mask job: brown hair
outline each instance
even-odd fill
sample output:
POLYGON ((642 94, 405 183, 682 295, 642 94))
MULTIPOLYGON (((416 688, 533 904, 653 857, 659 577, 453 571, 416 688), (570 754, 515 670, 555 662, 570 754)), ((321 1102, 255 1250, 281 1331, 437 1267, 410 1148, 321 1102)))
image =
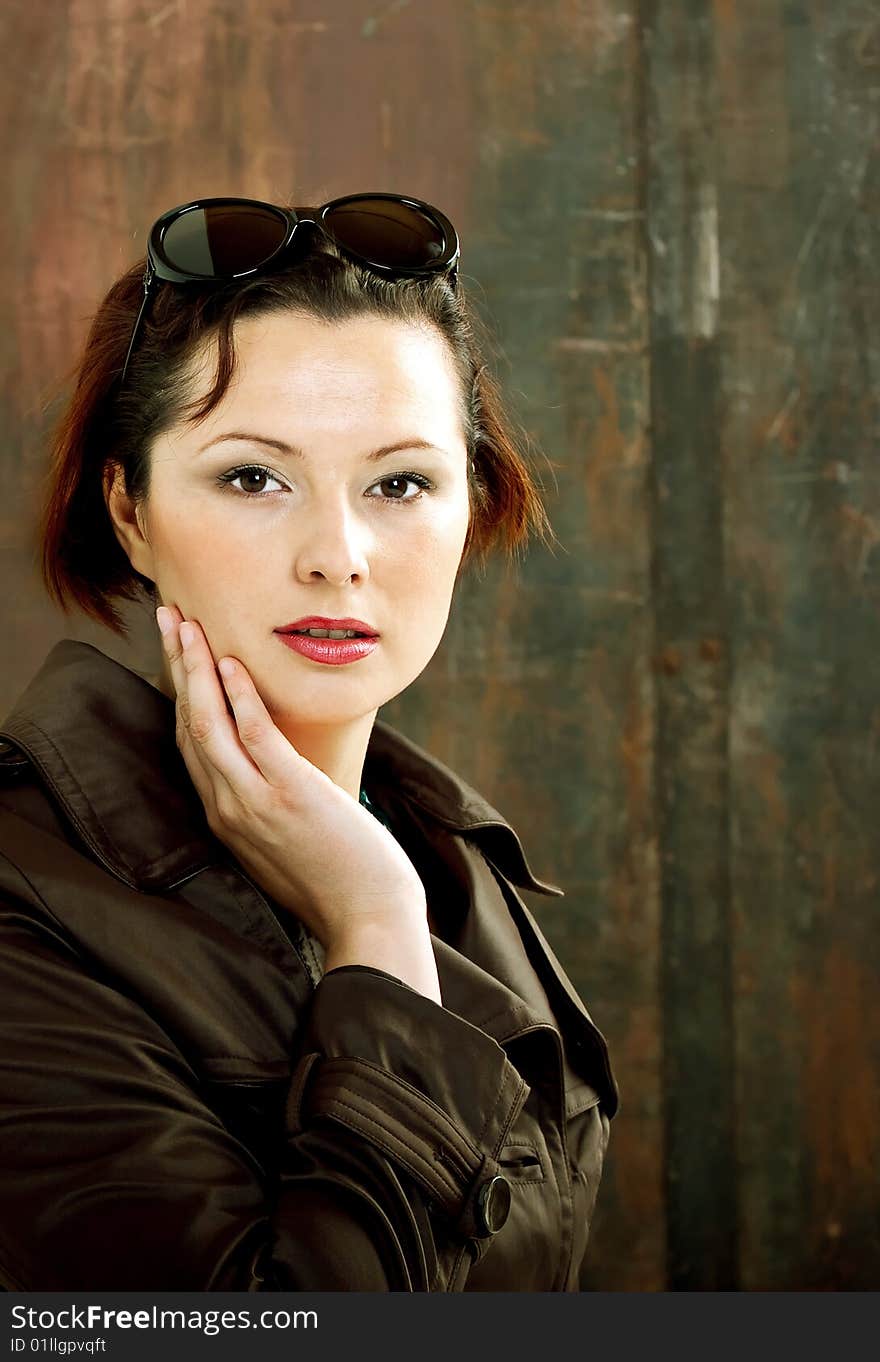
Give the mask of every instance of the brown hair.
POLYGON ((48 593, 67 613, 71 600, 87 614, 123 636, 128 630, 112 599, 135 599, 142 591, 155 600, 155 584, 134 569, 118 541, 104 499, 105 479, 115 464, 122 468, 126 491, 137 503, 149 494, 151 442, 183 417, 196 424, 220 403, 235 370, 233 327, 236 318, 292 310, 335 323, 364 314, 434 326, 446 338, 461 380, 463 418, 468 447, 471 514, 460 569, 476 558, 483 569, 491 550, 500 545, 513 559, 534 531, 545 543, 555 539, 537 486, 518 447, 525 447, 525 437, 517 436, 483 356, 488 343, 481 322, 467 301, 461 283, 454 290, 446 278, 387 281, 342 257, 327 239, 315 233, 306 253, 285 271, 222 287, 160 285, 151 301, 120 393, 117 383, 142 295, 143 258, 111 287, 93 318, 83 353, 69 374, 76 386, 51 435, 51 453, 38 529, 42 576, 48 593), (201 343, 215 334, 219 342, 215 383, 199 406, 192 400, 187 363, 201 343))

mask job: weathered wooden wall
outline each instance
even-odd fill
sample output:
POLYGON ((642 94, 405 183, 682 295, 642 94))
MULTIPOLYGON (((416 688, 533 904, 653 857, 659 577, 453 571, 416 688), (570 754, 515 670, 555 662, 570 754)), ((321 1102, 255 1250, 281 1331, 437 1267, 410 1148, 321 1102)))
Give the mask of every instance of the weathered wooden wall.
POLYGON ((137 253, 159 211, 199 195, 228 193, 307 202, 362 188, 396 188, 439 203, 461 227, 465 269, 502 341, 501 375, 543 456, 537 460, 562 552, 533 551, 516 576, 496 567, 463 585, 441 650, 418 685, 382 712, 474 782, 519 827, 536 870, 567 888, 564 901, 527 896, 610 1041, 623 1090, 584 1285, 587 1289, 866 1289, 880 1282, 880 1018, 878 1014, 880 846, 875 830, 880 755, 880 478, 877 461, 877 144, 880 23, 871 0, 469 0, 334 0, 58 0, 51 8, 8 0, 0 12, 6 212, 0 220, 3 602, 0 707, 4 713, 57 637, 78 636, 145 670, 156 657, 152 616, 133 609, 133 648, 48 608, 36 575, 29 529, 43 466, 47 395, 68 364, 100 294, 137 253))

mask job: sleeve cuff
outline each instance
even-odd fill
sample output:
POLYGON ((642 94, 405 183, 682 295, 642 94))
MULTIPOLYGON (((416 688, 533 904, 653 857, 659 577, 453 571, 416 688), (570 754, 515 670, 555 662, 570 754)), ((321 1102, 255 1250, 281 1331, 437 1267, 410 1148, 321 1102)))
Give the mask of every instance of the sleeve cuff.
POLYGON ((466 1236, 490 1234, 480 1209, 480 1191, 500 1172, 496 1158, 530 1090, 500 1045, 479 1029, 388 974, 363 966, 344 966, 326 973, 316 990, 303 1051, 288 1094, 286 1117, 291 1138, 316 1124, 349 1132, 368 1142, 406 1170, 466 1236))

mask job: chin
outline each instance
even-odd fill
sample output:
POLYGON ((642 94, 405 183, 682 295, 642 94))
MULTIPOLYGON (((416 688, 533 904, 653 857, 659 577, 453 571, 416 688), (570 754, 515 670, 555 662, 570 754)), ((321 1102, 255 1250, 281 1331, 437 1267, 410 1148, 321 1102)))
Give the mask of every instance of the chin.
POLYGON ((385 703, 386 687, 379 692, 373 687, 358 686, 357 691, 343 698, 341 694, 320 693, 318 688, 305 685, 301 687, 291 687, 285 695, 276 698, 261 692, 268 711, 273 720, 280 726, 287 724, 293 725, 316 724, 327 725, 347 723, 377 709, 381 704, 385 703), (296 700, 292 701, 291 690, 296 691, 296 700))

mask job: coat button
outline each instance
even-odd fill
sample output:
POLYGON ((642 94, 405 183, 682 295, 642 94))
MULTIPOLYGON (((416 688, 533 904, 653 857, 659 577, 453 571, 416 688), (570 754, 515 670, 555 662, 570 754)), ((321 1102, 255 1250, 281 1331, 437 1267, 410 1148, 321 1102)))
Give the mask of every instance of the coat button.
POLYGON ((509 1181, 502 1175, 497 1175, 483 1183, 477 1194, 475 1206, 476 1220, 483 1237, 497 1233, 507 1221, 511 1206, 511 1191, 509 1181))

